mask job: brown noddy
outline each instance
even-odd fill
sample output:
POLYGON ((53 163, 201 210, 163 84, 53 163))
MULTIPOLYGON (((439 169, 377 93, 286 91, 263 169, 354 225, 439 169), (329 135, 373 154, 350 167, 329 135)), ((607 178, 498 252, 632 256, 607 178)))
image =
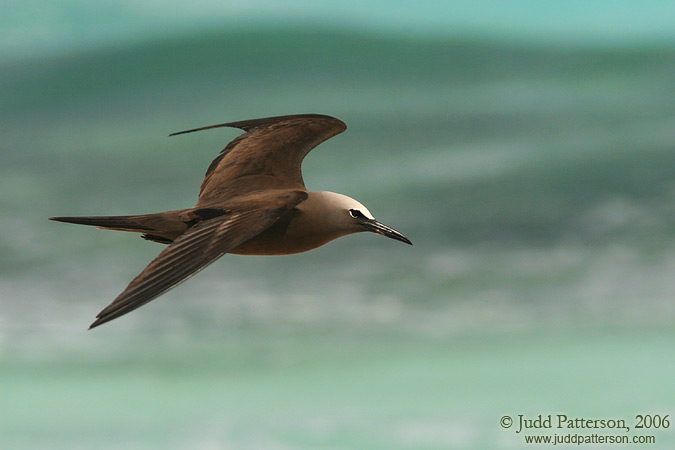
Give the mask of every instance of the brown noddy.
POLYGON ((282 255, 308 251, 344 235, 365 231, 370 231, 413 245, 403 234, 377 221, 361 203, 344 195, 325 191, 307 191, 302 177, 301 164, 308 152, 321 143, 345 130, 347 126, 337 118, 317 114, 303 114, 255 119, 214 125, 174 133, 170 136, 221 127, 241 128, 245 133, 231 141, 210 164, 201 185, 197 204, 191 208, 151 214, 124 216, 54 217, 49 220, 96 226, 100 228, 142 233, 143 238, 168 245, 127 287, 115 300, 98 314, 90 329, 119 317, 147 303, 190 277, 226 253, 250 255, 282 255))

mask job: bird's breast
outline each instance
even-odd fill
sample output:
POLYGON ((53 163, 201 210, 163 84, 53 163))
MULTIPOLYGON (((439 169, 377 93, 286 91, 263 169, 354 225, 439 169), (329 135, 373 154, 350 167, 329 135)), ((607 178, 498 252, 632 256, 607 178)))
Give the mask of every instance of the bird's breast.
POLYGON ((341 236, 325 232, 322 227, 316 225, 316 221, 310 219, 307 214, 296 208, 280 218, 272 227, 271 227, 230 251, 229 253, 245 255, 282 255, 299 253, 311 250, 341 236))

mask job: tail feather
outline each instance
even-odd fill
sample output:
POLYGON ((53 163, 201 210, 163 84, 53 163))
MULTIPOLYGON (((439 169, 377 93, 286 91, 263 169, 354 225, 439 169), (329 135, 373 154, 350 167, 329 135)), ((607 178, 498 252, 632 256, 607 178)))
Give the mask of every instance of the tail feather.
POLYGON ((102 228, 118 230, 144 232, 153 230, 152 229, 136 220, 137 216, 83 216, 81 217, 52 217, 48 219, 51 220, 68 223, 95 226, 102 228))
POLYGON ((52 217, 48 220, 84 225, 95 226, 104 229, 132 232, 143 233, 146 239, 153 240, 164 243, 170 242, 180 235, 185 232, 189 225, 189 219, 186 215, 187 210, 179 210, 160 213, 140 215, 122 216, 93 216, 71 217, 52 217))

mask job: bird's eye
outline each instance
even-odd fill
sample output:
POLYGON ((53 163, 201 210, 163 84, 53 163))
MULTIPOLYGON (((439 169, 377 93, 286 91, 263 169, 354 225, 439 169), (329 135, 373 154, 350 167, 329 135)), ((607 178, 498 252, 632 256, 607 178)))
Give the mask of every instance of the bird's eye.
POLYGON ((358 210, 354 209, 350 209, 349 212, 350 216, 353 218, 365 218, 365 216, 358 210))

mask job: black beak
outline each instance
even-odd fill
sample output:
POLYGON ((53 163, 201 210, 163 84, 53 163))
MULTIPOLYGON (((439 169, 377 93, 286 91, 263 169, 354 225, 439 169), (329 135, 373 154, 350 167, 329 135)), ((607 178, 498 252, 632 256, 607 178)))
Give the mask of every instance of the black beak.
POLYGON ((367 230, 402 242, 412 245, 412 242, 401 233, 373 219, 367 220, 361 223, 363 227, 367 230))

